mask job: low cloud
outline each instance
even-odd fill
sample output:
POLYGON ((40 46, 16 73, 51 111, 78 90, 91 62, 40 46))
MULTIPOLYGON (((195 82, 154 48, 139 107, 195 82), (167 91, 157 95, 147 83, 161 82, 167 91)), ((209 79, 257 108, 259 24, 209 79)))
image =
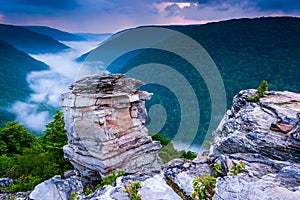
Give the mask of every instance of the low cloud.
MULTIPOLYGON (((78 72, 82 65, 74 61, 74 60, 83 53, 97 46, 98 42, 74 42, 71 46, 76 49, 69 51, 53 54, 31 55, 34 58, 43 62, 50 66, 50 70, 35 71, 28 74, 27 79, 29 86, 33 92, 26 102, 15 102, 9 110, 17 115, 16 120, 27 127, 36 132, 41 132, 45 129, 45 125, 52 120, 52 115, 46 108, 59 108, 59 103, 60 95, 69 91, 68 87, 75 81, 78 76, 78 72)), ((67 45, 71 44, 69 41, 67 45)))
POLYGON ((16 114, 17 116, 16 120, 27 127, 36 132, 39 132, 45 129, 45 124, 49 122, 50 118, 49 113, 46 111, 39 112, 38 108, 39 106, 35 104, 28 103, 17 101, 18 102, 14 103, 10 110, 12 112, 16 114))

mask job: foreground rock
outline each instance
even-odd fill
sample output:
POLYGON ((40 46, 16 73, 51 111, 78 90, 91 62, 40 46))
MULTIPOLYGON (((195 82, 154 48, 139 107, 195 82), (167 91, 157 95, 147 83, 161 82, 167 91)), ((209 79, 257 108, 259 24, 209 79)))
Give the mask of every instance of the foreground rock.
POLYGON ((74 176, 64 180, 59 176, 56 176, 36 186, 34 190, 30 193, 29 199, 34 200, 42 200, 40 199, 47 200, 68 200, 72 193, 73 192, 83 195, 83 187, 82 183, 79 178, 74 176))
POLYGON ((220 162, 228 169, 235 163, 242 161, 246 164, 246 172, 238 177, 227 177, 224 179, 219 178, 217 181, 216 194, 213 199, 299 199, 300 195, 300 143, 299 139, 300 115, 300 94, 289 92, 269 92, 266 97, 260 99, 259 103, 247 102, 247 98, 255 93, 255 90, 244 90, 234 97, 232 108, 225 115, 219 127, 214 134, 213 145, 211 149, 210 158, 211 162, 220 162))
POLYGON ((248 90, 242 91, 234 97, 232 108, 227 112, 214 135, 210 151, 204 153, 192 161, 181 159, 176 159, 169 162, 159 171, 161 165, 156 153, 158 148, 147 135, 143 124, 147 117, 144 107, 143 100, 150 97, 146 92, 136 92, 133 88, 140 83, 132 79, 126 80, 120 75, 115 75, 102 78, 96 77, 89 78, 76 83, 73 88, 73 94, 69 93, 64 96, 65 117, 68 131, 69 143, 65 148, 65 154, 79 172, 70 171, 66 173, 67 179, 62 181, 58 176, 39 184, 29 196, 33 199, 55 200, 65 199, 73 192, 77 193, 80 199, 90 200, 99 199, 105 200, 118 199, 130 199, 129 195, 123 191, 133 182, 141 182, 142 186, 138 191, 143 200, 161 200, 178 199, 191 200, 193 191, 192 181, 196 178, 206 174, 212 175, 211 163, 217 163, 221 164, 224 177, 217 178, 214 199, 218 200, 247 199, 268 199, 289 200, 300 199, 300 145, 299 141, 300 111, 300 94, 289 92, 270 92, 257 103, 247 101, 248 97, 254 94, 256 90, 248 90), (103 176, 111 169, 121 169, 128 170, 133 173, 118 178, 116 183, 95 190, 92 194, 85 196, 82 187, 88 185, 84 176, 89 176, 90 181, 94 178, 93 173, 103 176), (245 172, 234 176, 226 176, 227 171, 235 164, 241 161, 245 164, 245 172), (134 162, 146 159, 142 164, 147 163, 145 168, 137 169, 141 164, 134 162), (115 80, 121 80, 128 83, 124 87, 115 80), (149 164, 148 150, 154 162, 149 164), (122 116, 126 120, 121 123, 116 119, 122 116), (127 130, 129 126, 137 132, 133 133, 127 130), (114 155, 120 160, 114 163, 114 155), (127 149, 130 153, 128 154, 122 149, 127 149), (91 95, 91 91, 99 92, 91 95), (138 93, 138 97, 131 97, 138 93), (98 151, 100 156, 95 155, 98 151))
POLYGON ((144 125, 147 119, 147 114, 144 101, 150 99, 152 94, 142 91, 136 91, 137 87, 144 84, 140 81, 128 78, 124 78, 124 75, 109 75, 105 76, 98 76, 88 77, 78 81, 71 87, 72 92, 62 95, 62 106, 64 110, 65 123, 68 136, 68 144, 64 148, 65 157, 71 162, 81 175, 90 179, 96 180, 108 174, 113 170, 123 170, 129 174, 143 172, 149 172, 161 169, 162 162, 158 156, 158 151, 161 147, 160 143, 152 141, 152 137, 148 135, 148 131, 144 125))

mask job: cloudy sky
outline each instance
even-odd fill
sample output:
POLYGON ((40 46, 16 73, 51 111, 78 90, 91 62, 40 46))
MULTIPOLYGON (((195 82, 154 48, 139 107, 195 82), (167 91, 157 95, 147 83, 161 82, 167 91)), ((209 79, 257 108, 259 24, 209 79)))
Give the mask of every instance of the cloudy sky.
POLYGON ((172 0, 76 0, 0 0, 0 23, 24 25, 45 25, 57 28, 71 32, 92 32, 96 33, 115 32, 125 28, 133 27, 141 25, 164 24, 202 24, 207 22, 246 17, 277 16, 296 16, 300 17, 300 0, 172 0))

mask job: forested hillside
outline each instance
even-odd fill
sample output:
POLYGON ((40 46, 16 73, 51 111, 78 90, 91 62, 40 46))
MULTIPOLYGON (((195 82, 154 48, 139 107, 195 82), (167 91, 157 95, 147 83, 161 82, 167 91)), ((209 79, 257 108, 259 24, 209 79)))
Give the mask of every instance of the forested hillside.
MULTIPOLYGON (((300 92, 300 18, 282 17, 276 17, 274 18, 242 19, 232 20, 197 26, 167 26, 165 27, 179 31, 191 37, 201 44, 208 52, 216 64, 222 76, 226 88, 227 102, 229 108, 233 96, 242 89, 255 88, 264 80, 269 81, 269 90, 288 90, 300 92)), ((134 67, 146 63, 159 63, 171 66, 183 75, 195 89, 200 104, 201 114, 201 119, 197 137, 194 143, 201 143, 206 132, 210 116, 211 103, 209 96, 209 92, 202 78, 191 65, 181 58, 171 53, 159 50, 151 49, 147 49, 124 55, 130 58, 134 55, 129 61, 124 63, 119 61, 125 60, 123 56, 110 66, 107 70, 114 72, 124 73, 134 67), (123 64, 121 68, 119 64, 123 64)), ((178 102, 172 93, 167 89, 157 85, 148 85, 142 89, 156 93, 148 106, 156 103, 163 104, 168 113, 167 123, 161 132, 162 135, 172 138, 178 128, 180 121, 180 110, 178 102)), ((193 49, 190 49, 190 53, 193 54, 193 49)))
POLYGON ((0 40, 0 71, 1 69, 0 78, 0 113, 0 121, 2 126, 5 121, 14 120, 13 116, 6 111, 7 107, 13 103, 18 100, 21 101, 27 98, 31 91, 26 80, 27 74, 33 71, 45 70, 49 68, 47 65, 41 62, 34 59, 23 52, 18 50, 9 44, 0 40))

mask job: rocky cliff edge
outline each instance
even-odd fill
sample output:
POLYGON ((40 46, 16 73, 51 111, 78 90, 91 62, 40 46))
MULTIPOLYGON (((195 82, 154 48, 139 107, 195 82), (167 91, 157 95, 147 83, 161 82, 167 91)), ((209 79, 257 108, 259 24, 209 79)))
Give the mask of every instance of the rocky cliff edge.
POLYGON ((69 172, 64 180, 57 176, 50 179, 38 185, 30 195, 30 199, 67 199, 71 192, 75 192, 83 199, 125 199, 130 199, 128 194, 123 191, 132 182, 142 182, 139 192, 143 200, 170 199, 190 199, 193 191, 192 180, 205 174, 212 174, 211 163, 219 163, 222 167, 222 171, 225 175, 231 167, 237 163, 242 162, 246 165, 244 171, 236 176, 226 176, 217 178, 215 192, 213 199, 218 200, 247 199, 277 199, 292 200, 299 199, 300 193, 300 94, 286 91, 282 92, 269 92, 257 102, 248 102, 248 97, 255 94, 255 90, 244 90, 234 97, 231 109, 227 111, 217 130, 214 132, 210 150, 204 152, 192 161, 181 159, 175 159, 164 165, 161 171, 133 174, 119 177, 114 184, 98 189, 86 197, 83 193, 83 182, 78 171, 69 172))

